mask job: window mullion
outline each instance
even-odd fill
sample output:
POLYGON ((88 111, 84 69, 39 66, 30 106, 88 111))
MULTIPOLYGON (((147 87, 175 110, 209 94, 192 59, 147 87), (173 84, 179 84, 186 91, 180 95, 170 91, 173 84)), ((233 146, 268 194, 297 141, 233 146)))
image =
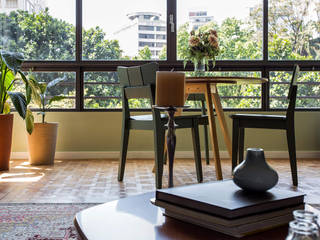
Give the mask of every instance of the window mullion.
POLYGON ((170 62, 176 62, 177 60, 177 48, 176 44, 177 34, 177 28, 176 13, 177 15, 176 2, 178 0, 167 0, 167 61, 170 62), (174 30, 173 32, 170 30, 174 30))

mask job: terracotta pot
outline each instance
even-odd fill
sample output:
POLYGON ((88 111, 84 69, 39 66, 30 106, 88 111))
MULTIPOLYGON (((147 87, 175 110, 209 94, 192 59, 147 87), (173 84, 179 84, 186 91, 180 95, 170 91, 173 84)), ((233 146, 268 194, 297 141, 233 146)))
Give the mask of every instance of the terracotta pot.
POLYGON ((12 138, 13 118, 13 114, 0 114, 0 171, 10 170, 9 169, 9 164, 11 152, 12 138))
POLYGON ((29 160, 30 165, 50 165, 54 164, 56 146, 58 123, 34 123, 34 129, 31 135, 28 134, 28 140, 29 160))

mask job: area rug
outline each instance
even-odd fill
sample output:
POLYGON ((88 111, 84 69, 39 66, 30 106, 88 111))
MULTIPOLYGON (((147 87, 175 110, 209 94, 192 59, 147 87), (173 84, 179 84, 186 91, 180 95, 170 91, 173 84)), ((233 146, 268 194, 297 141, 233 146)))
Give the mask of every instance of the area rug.
POLYGON ((48 204, 12 203, 7 204, 0 204, 0 240, 80 240, 80 239, 73 224, 73 220, 76 213, 82 210, 97 205, 88 203, 78 204, 74 203, 70 204, 56 203, 48 204))

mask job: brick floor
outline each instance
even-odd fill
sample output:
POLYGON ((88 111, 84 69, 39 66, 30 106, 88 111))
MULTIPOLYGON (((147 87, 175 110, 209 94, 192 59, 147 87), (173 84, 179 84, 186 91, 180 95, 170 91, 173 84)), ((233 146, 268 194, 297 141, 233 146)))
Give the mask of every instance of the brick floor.
MULTIPOLYGON (((19 160, 12 161, 10 171, 4 172, 0 172, 0 202, 31 202, 35 203, 40 202, 50 203, 54 202, 61 203, 77 202, 86 203, 97 203, 104 202, 132 195, 155 190, 154 175, 151 170, 153 166, 153 160, 128 160, 126 167, 125 177, 123 182, 117 182, 118 160, 56 160, 54 166, 30 166, 27 161, 19 160)), ((279 180, 278 187, 284 189, 293 189, 307 194, 306 202, 320 205, 320 159, 308 160, 298 160, 298 164, 299 188, 292 187, 290 168, 288 159, 280 159, 278 160, 268 160, 269 164, 279 173, 279 180)), ((194 161, 189 159, 176 159, 174 169, 174 182, 176 186, 197 183, 195 169, 194 161)), ((204 182, 213 181, 215 180, 214 164, 206 165, 203 161, 204 182)), ((223 175, 225 179, 231 178, 231 160, 222 160, 223 175)), ((163 182, 163 186, 167 187, 167 170, 165 167, 163 182)))

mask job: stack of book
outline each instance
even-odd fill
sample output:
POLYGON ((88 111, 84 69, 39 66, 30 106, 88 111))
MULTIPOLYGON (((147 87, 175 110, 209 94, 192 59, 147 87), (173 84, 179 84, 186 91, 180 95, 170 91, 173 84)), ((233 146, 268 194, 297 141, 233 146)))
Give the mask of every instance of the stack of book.
POLYGON ((156 191, 156 198, 151 200, 152 203, 164 209, 167 216, 204 227, 236 237, 241 237, 258 232, 286 224, 293 219, 292 211, 299 209, 304 209, 304 194, 291 191, 280 190, 275 188, 263 193, 252 193, 244 191, 235 185, 232 180, 223 181, 199 184, 185 186, 159 190, 156 191))

